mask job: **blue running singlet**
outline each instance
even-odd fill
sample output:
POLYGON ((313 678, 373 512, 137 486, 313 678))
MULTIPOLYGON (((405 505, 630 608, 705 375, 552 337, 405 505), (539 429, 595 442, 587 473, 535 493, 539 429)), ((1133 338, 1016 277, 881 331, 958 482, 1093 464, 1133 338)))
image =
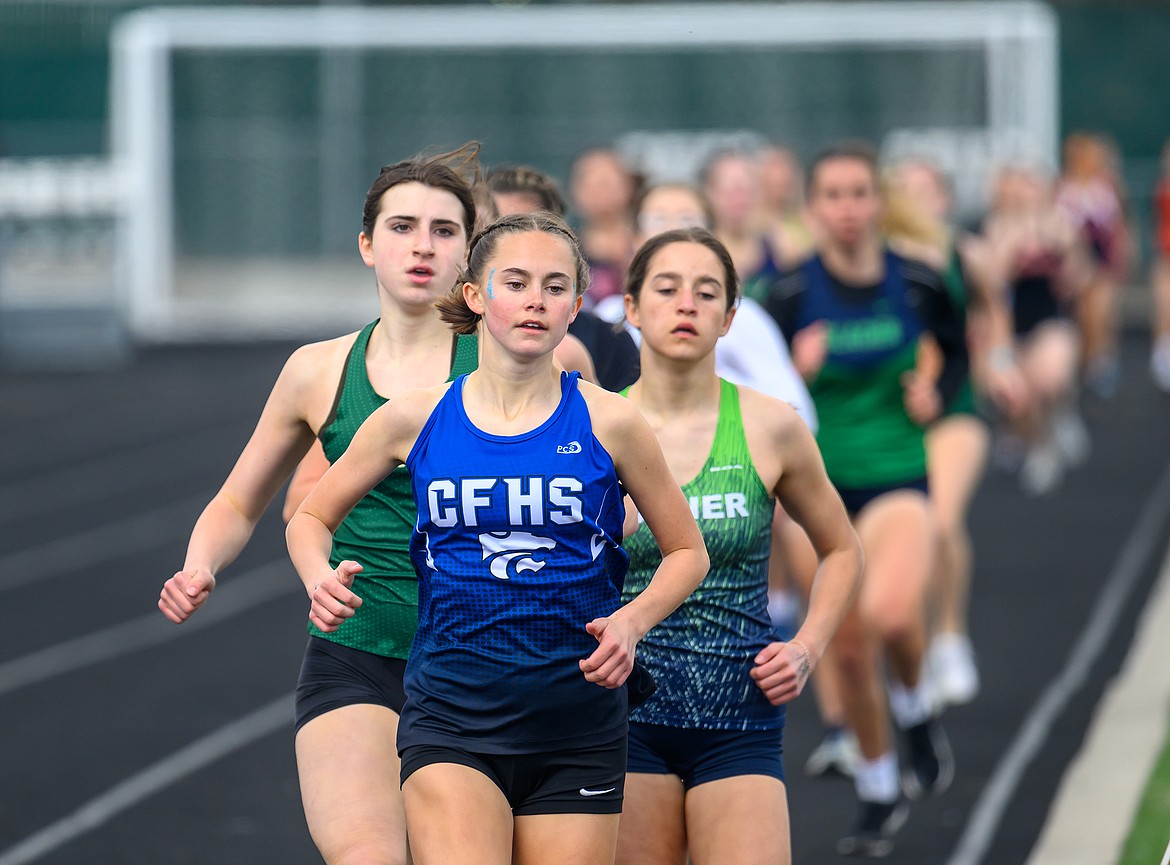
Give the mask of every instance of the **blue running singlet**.
POLYGON ((429 417, 407 459, 418 511, 410 552, 419 576, 419 624, 405 676, 406 703, 399 724, 398 752, 415 745, 451 745, 482 753, 524 754, 612 742, 626 735, 626 688, 607 689, 587 681, 577 664, 598 647, 584 625, 617 609, 628 560, 620 545, 624 515, 622 493, 611 458, 594 436, 588 408, 578 389, 578 374, 561 373, 561 400, 551 416, 534 430, 506 437, 479 430, 467 417, 462 398, 466 375, 454 381, 429 417))

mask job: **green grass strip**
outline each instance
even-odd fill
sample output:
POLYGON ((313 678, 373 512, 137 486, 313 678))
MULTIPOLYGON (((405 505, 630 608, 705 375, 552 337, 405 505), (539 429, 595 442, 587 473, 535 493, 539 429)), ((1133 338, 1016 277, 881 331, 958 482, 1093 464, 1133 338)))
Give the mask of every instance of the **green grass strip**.
POLYGON ((1141 803, 1117 865, 1157 865, 1161 862, 1170 838, 1170 737, 1168 737, 1157 763, 1148 780, 1141 803))

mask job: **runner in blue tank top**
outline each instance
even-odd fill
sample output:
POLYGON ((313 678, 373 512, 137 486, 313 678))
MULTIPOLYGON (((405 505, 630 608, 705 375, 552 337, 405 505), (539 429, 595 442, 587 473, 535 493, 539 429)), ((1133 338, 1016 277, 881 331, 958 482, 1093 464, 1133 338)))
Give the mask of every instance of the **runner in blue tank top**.
POLYGON ((289 552, 304 581, 344 583, 361 565, 328 563, 332 533, 354 504, 395 465, 409 466, 419 515, 411 545, 420 580, 420 626, 407 667, 406 698, 399 735, 404 797, 413 858, 420 863, 612 863, 625 779, 627 681, 639 639, 695 589, 709 565, 701 535, 679 489, 660 483, 668 467, 652 431, 629 401, 560 372, 551 355, 577 310, 589 274, 575 237, 562 220, 547 213, 504 217, 484 229, 472 243, 466 279, 439 308, 461 334, 479 330, 480 369, 448 385, 414 391, 374 412, 288 524, 289 552), (648 586, 637 598, 621 606, 619 593, 627 562, 619 545, 623 519, 622 490, 634 500, 665 556, 648 586))
POLYGON ((482 752, 519 754, 571 745, 603 744, 620 738, 626 722, 625 693, 619 689, 600 694, 581 674, 575 661, 589 655, 597 643, 580 624, 614 612, 628 564, 619 545, 623 520, 622 496, 610 456, 595 438, 576 374, 561 373, 561 401, 543 424, 521 435, 496 435, 476 427, 463 406, 466 375, 450 386, 430 416, 405 463, 413 478, 419 516, 410 548, 420 578, 420 619, 414 656, 427 662, 410 665, 405 686, 412 697, 399 726, 400 751, 420 743, 459 747, 473 734, 482 752), (538 688, 547 696, 537 705, 530 697, 538 688), (467 692, 466 681, 476 681, 476 691, 467 692), (478 722, 469 729, 468 714, 478 722))
MULTIPOLYGON (((830 484, 810 430, 790 405, 716 376, 715 342, 733 326, 737 282, 734 265, 725 247, 704 228, 668 231, 648 240, 635 255, 627 278, 626 317, 641 333, 641 377, 628 391, 655 431, 675 481, 681 484, 709 551, 711 570, 698 589, 643 639, 639 656, 657 682, 657 691, 631 714, 627 795, 620 829, 618 862, 627 865, 671 865, 688 860, 697 863, 782 863, 790 860, 788 813, 781 756, 784 704, 798 695, 853 598, 861 571, 860 546, 841 501, 830 484), (797 636, 785 644, 775 634, 766 609, 772 518, 777 497, 814 542, 819 566, 812 603, 797 636)), ((643 591, 660 558, 654 540, 632 513, 627 517, 630 570, 623 597, 630 600, 643 591)))

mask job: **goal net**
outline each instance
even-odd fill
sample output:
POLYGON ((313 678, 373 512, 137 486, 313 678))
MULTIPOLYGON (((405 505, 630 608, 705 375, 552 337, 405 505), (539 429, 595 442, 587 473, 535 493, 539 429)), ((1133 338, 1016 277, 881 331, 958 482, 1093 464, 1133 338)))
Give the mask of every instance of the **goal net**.
POLYGON ((423 151, 480 139, 486 164, 524 162, 564 180, 573 157, 587 147, 616 143, 652 177, 686 174, 713 143, 747 135, 785 144, 804 157, 840 138, 867 138, 888 154, 929 155, 956 173, 961 201, 976 202, 985 166, 1006 156, 1052 161, 1057 146, 1056 19, 1040 2, 797 3, 775 4, 246 8, 170 8, 127 15, 114 31, 111 103, 114 153, 130 180, 125 236, 130 324, 140 340, 322 336, 359 325, 377 313, 375 283, 355 252, 363 195, 381 165, 423 151))

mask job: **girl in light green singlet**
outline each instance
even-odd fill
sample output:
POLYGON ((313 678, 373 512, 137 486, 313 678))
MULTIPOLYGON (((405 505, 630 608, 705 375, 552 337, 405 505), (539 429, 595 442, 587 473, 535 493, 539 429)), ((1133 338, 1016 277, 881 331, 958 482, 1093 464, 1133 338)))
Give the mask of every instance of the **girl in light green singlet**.
MULTIPOLYGON (((780 761, 783 705, 798 695, 853 598, 860 575, 860 547, 841 502, 829 482, 810 431, 790 405, 719 378, 715 372, 715 343, 732 326, 737 281, 733 262, 723 245, 704 229, 681 229, 654 236, 636 253, 627 280, 626 317, 642 334, 641 377, 627 392, 657 434, 673 476, 690 501, 711 558, 711 569, 701 585, 675 612, 644 636, 638 655, 657 681, 658 691, 632 713, 625 804, 619 829, 618 864, 663 865, 685 861, 786 863, 790 857, 786 793, 780 761), (819 560, 815 594, 806 619, 793 641, 778 641, 766 613, 772 514, 776 497, 809 535, 819 560)), ((626 548, 631 558, 624 598, 642 592, 661 555, 631 508, 627 512, 626 548)))

